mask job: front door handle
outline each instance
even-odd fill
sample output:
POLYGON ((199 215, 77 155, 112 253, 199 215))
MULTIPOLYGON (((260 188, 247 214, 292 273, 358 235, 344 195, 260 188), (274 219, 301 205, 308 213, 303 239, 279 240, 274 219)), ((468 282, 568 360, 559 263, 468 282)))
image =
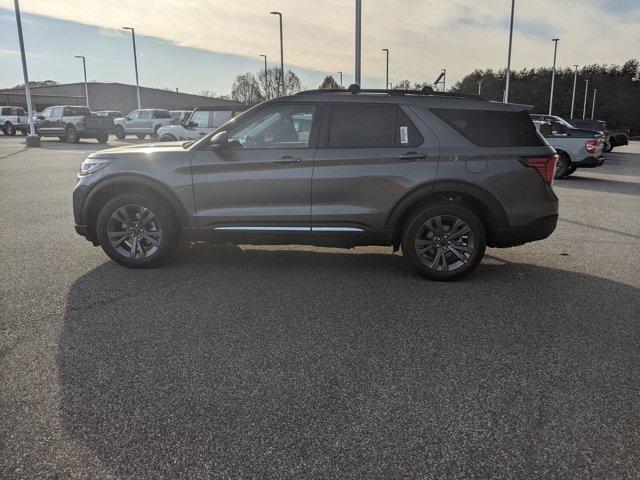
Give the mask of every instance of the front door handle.
POLYGON ((418 160, 422 160, 427 158, 427 154, 420 154, 416 152, 408 152, 408 153, 404 155, 400 155, 396 158, 409 162, 414 162, 418 160))
POLYGON ((274 163, 281 165, 291 165, 296 163, 300 163, 302 160, 301 158, 290 156, 284 156, 279 159, 274 159, 274 163))

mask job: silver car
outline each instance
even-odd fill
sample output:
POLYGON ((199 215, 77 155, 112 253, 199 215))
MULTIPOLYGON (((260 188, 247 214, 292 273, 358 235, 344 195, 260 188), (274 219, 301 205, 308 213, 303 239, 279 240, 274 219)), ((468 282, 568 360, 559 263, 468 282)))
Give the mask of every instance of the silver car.
POLYGON ((558 214, 558 200, 551 187, 557 155, 533 125, 525 106, 491 102, 473 95, 437 93, 427 87, 419 91, 360 90, 356 85, 341 91, 315 90, 267 101, 239 115, 196 142, 172 142, 116 148, 93 153, 83 162, 73 197, 76 231, 103 249, 116 262, 131 267, 145 267, 159 262, 173 252, 180 238, 239 244, 307 244, 325 246, 389 245, 401 252, 422 275, 435 280, 455 280, 471 273, 481 261, 486 247, 507 247, 545 238, 555 230, 558 214))

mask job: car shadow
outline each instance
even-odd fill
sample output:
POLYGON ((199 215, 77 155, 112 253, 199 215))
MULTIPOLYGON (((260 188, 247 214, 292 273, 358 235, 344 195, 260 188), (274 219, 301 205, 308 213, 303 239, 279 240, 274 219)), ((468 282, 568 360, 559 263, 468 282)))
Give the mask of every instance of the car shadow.
POLYGON ((578 273, 488 258, 471 277, 459 283, 429 283, 415 274, 400 255, 347 253, 334 250, 246 249, 193 244, 184 248, 163 268, 132 271, 108 261, 77 280, 69 290, 58 354, 61 412, 64 430, 92 451, 116 478, 210 478, 273 477, 384 478, 439 476, 492 476, 491 462, 506 458, 520 479, 541 471, 591 471, 595 476, 610 477, 637 463, 640 404, 634 394, 638 393, 640 289, 578 273), (615 445, 630 445, 626 454, 615 445))
POLYGON ((587 176, 581 176, 579 171, 568 177, 565 177, 554 183, 555 186, 563 188, 588 190, 637 196, 640 195, 640 183, 617 180, 606 179, 587 176))

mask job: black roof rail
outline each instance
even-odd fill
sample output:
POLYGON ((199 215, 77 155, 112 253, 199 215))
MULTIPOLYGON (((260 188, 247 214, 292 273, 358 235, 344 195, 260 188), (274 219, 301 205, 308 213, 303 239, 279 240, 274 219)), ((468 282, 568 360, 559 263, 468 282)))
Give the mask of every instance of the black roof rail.
POLYGON ((348 93, 354 94, 365 93, 379 93, 391 95, 413 95, 436 96, 471 99, 483 101, 490 101, 485 97, 474 94, 451 92, 440 92, 434 91, 432 87, 425 86, 418 90, 381 89, 362 89, 356 84, 352 84, 346 89, 342 88, 336 89, 317 89, 298 92, 297 95, 306 94, 315 94, 348 93))

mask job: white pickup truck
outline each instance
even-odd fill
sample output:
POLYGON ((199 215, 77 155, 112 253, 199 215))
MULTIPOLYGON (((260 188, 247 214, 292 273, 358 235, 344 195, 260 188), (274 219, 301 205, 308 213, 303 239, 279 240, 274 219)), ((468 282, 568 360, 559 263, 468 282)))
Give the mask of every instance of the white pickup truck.
POLYGON ((180 125, 173 125, 161 127, 157 132, 159 141, 195 140, 213 131, 235 116, 240 110, 236 111, 227 107, 200 107, 195 109, 187 121, 182 122, 180 125))
POLYGON ((604 158, 602 154, 604 143, 604 137, 595 132, 590 136, 588 135, 584 136, 584 130, 575 130, 579 135, 573 136, 569 133, 560 129, 554 132, 550 123, 534 120, 533 122, 539 132, 544 136, 547 141, 556 151, 559 156, 554 176, 557 179, 565 177, 574 173, 577 168, 593 168, 601 166, 604 162, 604 158))
POLYGON ((22 107, 2 106, 0 109, 0 128, 5 135, 14 136, 18 130, 25 135, 29 132, 28 116, 22 107))
POLYGON ((162 126, 175 124, 175 122, 169 110, 163 109, 141 109, 139 110, 134 110, 125 117, 115 119, 115 134, 118 139, 123 139, 128 135, 136 135, 139 139, 143 139, 148 135, 155 137, 158 131, 162 126))

